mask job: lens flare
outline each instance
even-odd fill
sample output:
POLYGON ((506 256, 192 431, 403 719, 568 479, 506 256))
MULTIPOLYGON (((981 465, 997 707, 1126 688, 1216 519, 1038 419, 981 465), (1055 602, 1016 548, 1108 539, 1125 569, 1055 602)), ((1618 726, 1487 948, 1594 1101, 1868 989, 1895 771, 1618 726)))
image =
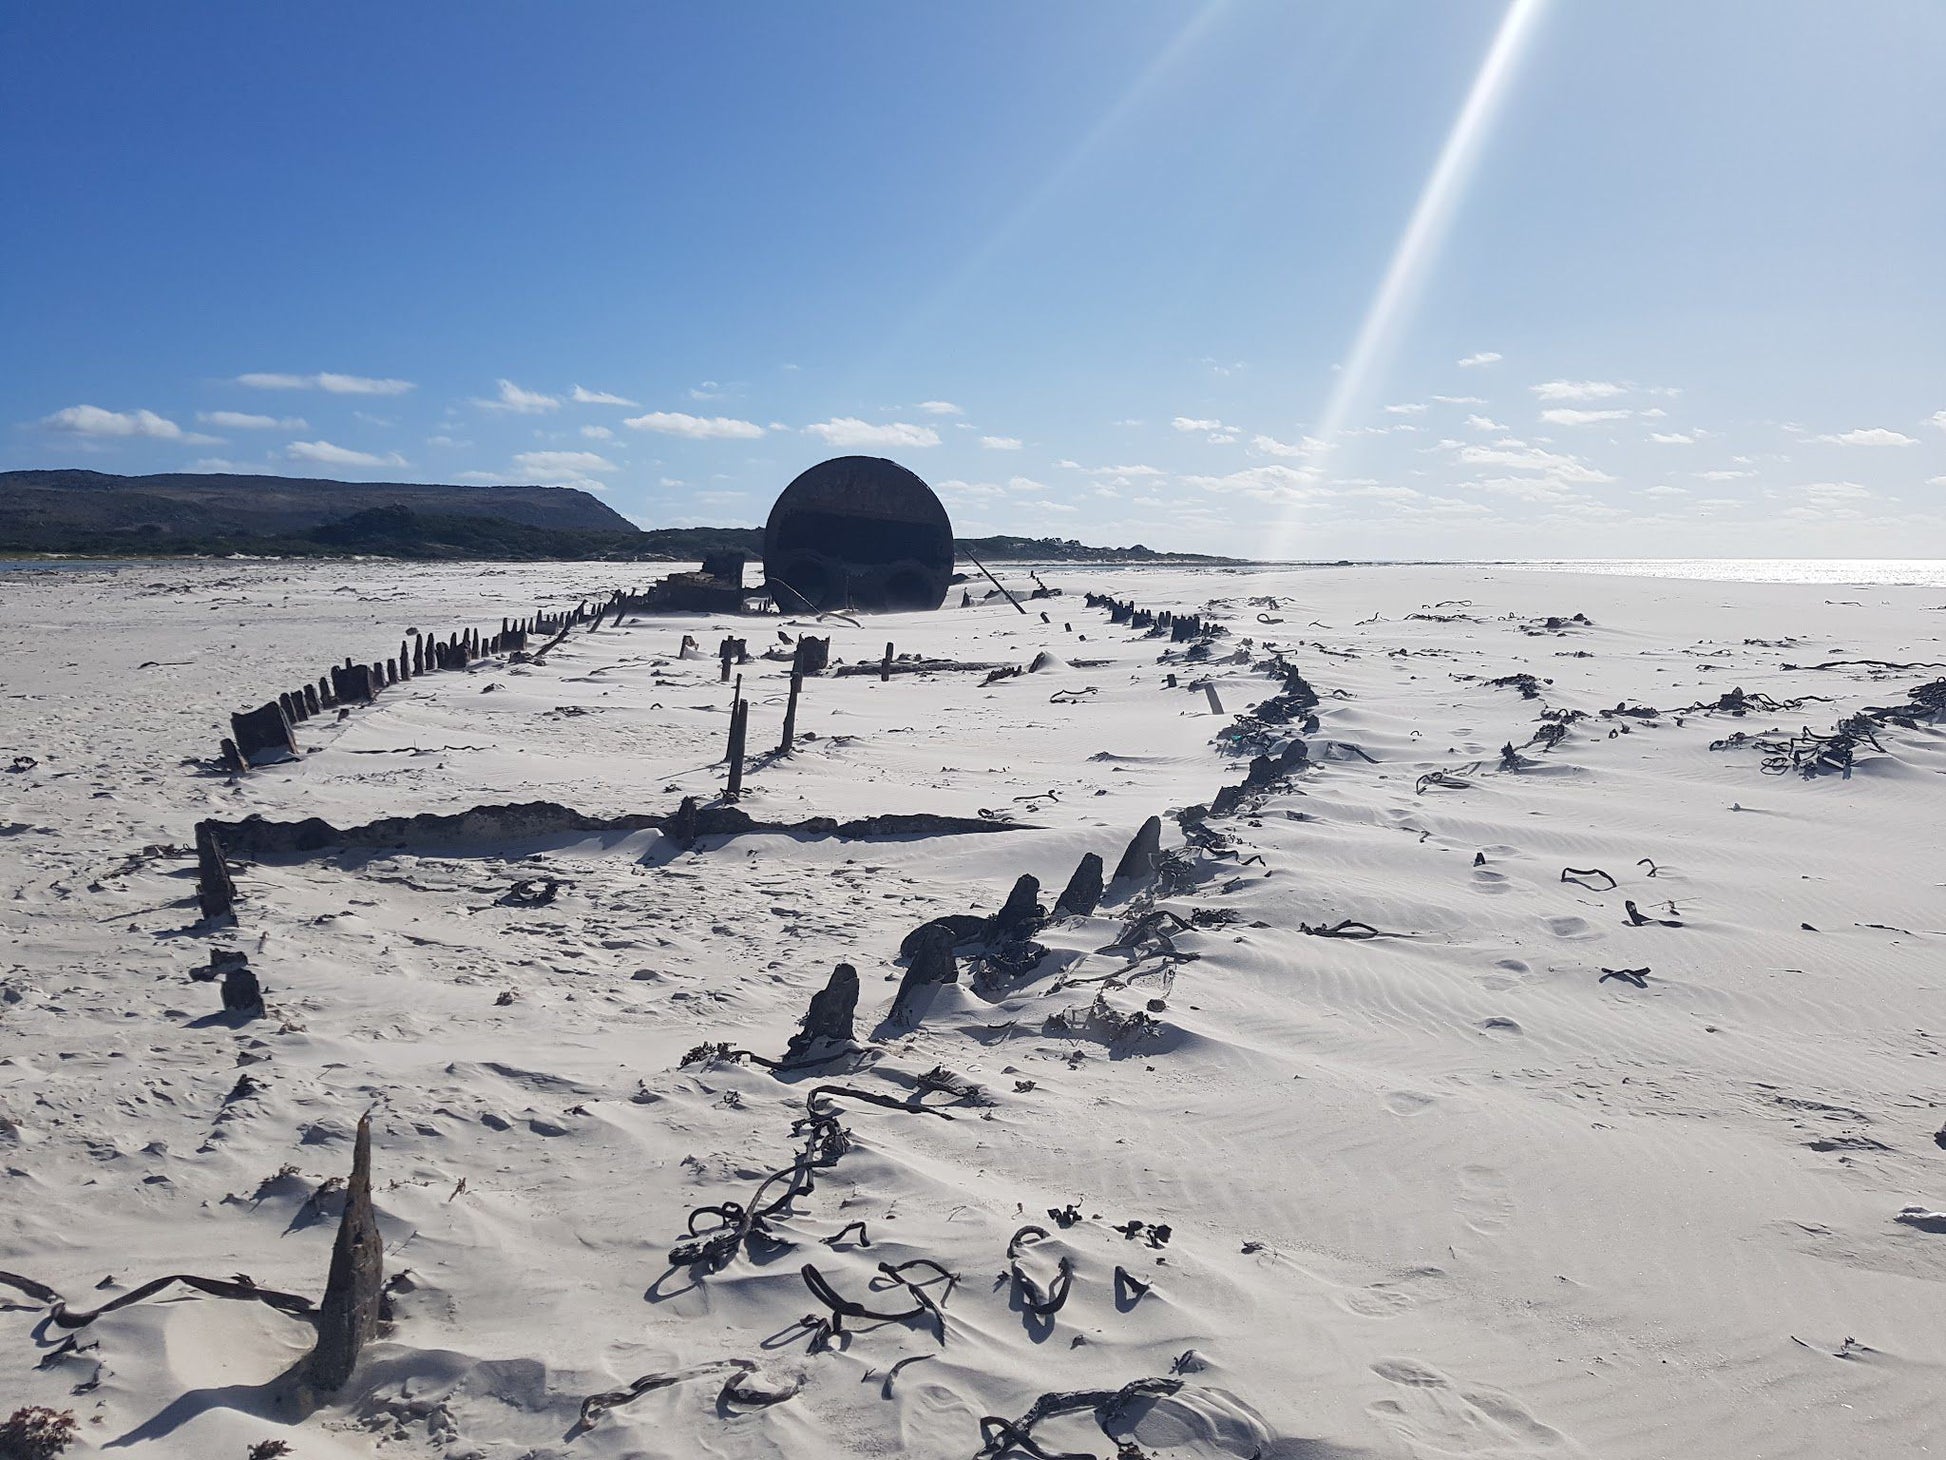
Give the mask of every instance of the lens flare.
MULTIPOLYGON (((1348 421, 1381 372, 1409 310, 1439 252, 1483 150, 1483 146, 1547 0, 1512 0, 1397 244, 1311 439, 1310 469, 1322 473, 1348 421)), ((1277 525, 1271 540, 1272 558, 1288 557, 1300 526, 1294 506, 1277 525)))

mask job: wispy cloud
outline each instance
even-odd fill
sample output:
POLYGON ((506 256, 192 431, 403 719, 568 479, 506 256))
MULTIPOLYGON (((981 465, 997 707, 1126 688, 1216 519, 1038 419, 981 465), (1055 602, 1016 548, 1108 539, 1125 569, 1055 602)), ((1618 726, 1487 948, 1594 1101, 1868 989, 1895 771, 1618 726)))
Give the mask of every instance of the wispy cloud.
POLYGON ((1724 482, 1754 477, 1756 472, 1745 469, 1713 469, 1695 473, 1699 479, 1714 482, 1724 482))
POLYGON ((290 459, 322 464, 345 466, 402 466, 406 464, 405 459, 396 453, 381 456, 338 446, 327 441, 293 442, 286 447, 286 454, 290 459))
POLYGON ((146 409, 118 413, 86 403, 61 409, 42 419, 40 424, 47 428, 80 437, 97 439, 140 438, 175 441, 187 444, 214 444, 218 438, 184 431, 176 422, 146 409))
POLYGON ((1199 432, 1216 432, 1224 430, 1224 423, 1217 419, 1207 419, 1178 416, 1172 420, 1172 427, 1177 431, 1186 433, 1199 432))
POLYGON ((1429 408, 1428 404, 1424 402, 1407 402, 1387 405, 1383 408, 1387 413, 1399 415, 1417 415, 1425 413, 1429 408))
POLYGON ((842 447, 876 446, 881 447, 933 447, 939 444, 940 438, 932 427, 907 423, 892 423, 877 425, 855 418, 834 418, 828 421, 809 425, 803 428, 805 432, 819 437, 831 446, 842 447))
POLYGON ((1946 408, 1932 414, 1929 419, 1929 423, 1942 431, 1946 431, 1946 408))
POLYGON ((585 425, 580 428, 580 434, 586 439, 606 441, 615 439, 615 433, 608 427, 596 425, 585 425))
POLYGON ((1564 407, 1544 410, 1540 413, 1540 420, 1557 425, 1578 426, 1627 419, 1634 413, 1627 409, 1585 409, 1564 407))
POLYGON ((705 418, 678 412, 652 412, 641 416, 625 419, 624 424, 632 429, 649 431, 692 439, 754 439, 765 434, 764 427, 748 421, 722 417, 705 418))
POLYGON ((1327 448, 1328 444, 1314 437, 1306 436, 1296 443, 1289 443, 1265 434, 1253 435, 1250 441, 1250 448, 1259 454, 1282 458, 1301 458, 1310 456, 1327 448))
POLYGON ((1292 467, 1279 464, 1267 464, 1248 468, 1219 476, 1186 476, 1180 479, 1185 486, 1217 493, 1237 493, 1266 502, 1292 502, 1317 496, 1320 492, 1318 472, 1313 469, 1292 467))
POLYGON ((1539 473, 1557 481, 1588 484, 1612 482, 1613 477, 1568 455, 1550 452, 1509 439, 1486 446, 1472 444, 1462 445, 1456 453, 1459 460, 1469 465, 1492 466, 1518 471, 1539 473))
POLYGON ((917 409, 927 414, 938 416, 960 416, 965 414, 963 408, 952 402, 940 400, 929 400, 918 403, 917 409))
POLYGON ((231 430, 275 429, 300 431, 308 429, 308 424, 304 419, 295 417, 280 418, 264 415, 231 411, 198 412, 198 423, 231 430))
POLYGON ((1530 386, 1531 391, 1543 401, 1584 401, 1610 399, 1627 393, 1628 387, 1615 382, 1588 380, 1580 381, 1556 380, 1530 386))
POLYGON ((1504 358, 1499 352, 1483 351, 1462 358, 1457 361, 1458 366, 1462 368, 1476 368, 1488 366, 1497 363, 1504 358))
POLYGON ((578 480, 589 476, 612 473, 620 469, 615 463, 596 453, 583 451, 546 450, 522 453, 513 458, 519 472, 537 482, 548 483, 578 480))
POLYGON ((1504 425, 1497 422, 1487 416, 1479 414, 1469 414, 1466 419, 1465 424, 1473 430, 1505 432, 1508 428, 1504 425))
POLYGON ((1819 435, 1809 438, 1816 442, 1857 446, 1906 446, 1918 444, 1916 439, 1894 430, 1883 428, 1860 428, 1840 433, 1819 435))
POLYGON ((636 408, 640 403, 605 391, 590 390, 576 383, 572 390, 570 398, 574 403, 607 405, 636 408))
POLYGON ((1439 394, 1434 394, 1432 400, 1443 404, 1458 405, 1471 405, 1480 406, 1488 403, 1485 399, 1475 396, 1459 396, 1439 394))
POLYGON ((980 444, 984 449, 1012 451, 1021 449, 1023 442, 1018 438, 988 435, 984 435, 979 438, 980 444))
POLYGON ((416 388, 413 382, 398 379, 374 378, 327 372, 305 375, 277 373, 254 372, 236 376, 236 383, 255 389, 292 390, 312 389, 334 394, 392 396, 402 395, 416 388))
POLYGON ((503 378, 497 382, 498 390, 497 397, 491 400, 476 398, 474 404, 484 409, 523 414, 539 414, 557 410, 561 403, 558 397, 523 389, 513 382, 503 378))

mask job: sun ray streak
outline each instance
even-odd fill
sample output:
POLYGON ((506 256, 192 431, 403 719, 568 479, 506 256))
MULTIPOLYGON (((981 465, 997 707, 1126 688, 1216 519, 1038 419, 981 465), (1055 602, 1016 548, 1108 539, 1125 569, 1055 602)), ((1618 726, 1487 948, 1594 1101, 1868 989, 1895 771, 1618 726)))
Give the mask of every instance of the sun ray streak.
MULTIPOLYGON (((1484 142, 1548 0, 1512 0, 1397 244, 1313 434, 1312 466, 1322 472, 1349 419, 1379 377, 1406 318, 1444 242, 1484 148, 1484 142)), ((1300 525, 1296 508, 1286 513, 1272 537, 1273 557, 1288 556, 1300 525)))

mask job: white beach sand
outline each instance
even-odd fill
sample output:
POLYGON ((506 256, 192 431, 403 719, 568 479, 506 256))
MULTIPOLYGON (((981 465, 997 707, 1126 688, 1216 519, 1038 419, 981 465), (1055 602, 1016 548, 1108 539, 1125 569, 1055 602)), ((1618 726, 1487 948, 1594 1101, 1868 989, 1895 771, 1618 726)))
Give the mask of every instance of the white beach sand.
MULTIPOLYGON (((1757 750, 1707 748, 1735 731, 1816 729, 1946 674, 1946 594, 1937 589, 1788 587, 1457 568, 1049 570, 1056 599, 827 624, 841 661, 900 653, 1057 666, 983 687, 980 673, 810 679, 797 754, 753 768, 740 806, 756 819, 999 812, 1032 829, 886 842, 739 836, 680 851, 657 830, 242 863, 237 927, 198 929, 191 836, 201 818, 370 819, 543 799, 606 817, 718 794, 729 697, 713 658, 677 660, 681 635, 774 645, 778 620, 644 619, 573 635, 540 666, 493 660, 388 689, 376 705, 300 725, 301 761, 232 779, 211 764, 229 716, 357 656, 648 579, 613 567, 226 563, 5 576, 0 589, 0 1263, 88 1308, 170 1272, 321 1294, 341 1200, 355 1122, 368 1107, 395 1319, 337 1400, 299 1420, 288 1390, 311 1329, 260 1305, 173 1293, 64 1334, 26 1294, 0 1290, 0 1403, 75 1410, 88 1452, 225 1457, 276 1437, 297 1457, 975 1456, 984 1416, 1021 1417, 1041 1394, 1174 1376, 1180 1389, 1121 1407, 1108 1436, 1086 1409, 1033 1429, 1049 1452, 1167 1456, 1893 1457, 1946 1447, 1946 1197, 1946 733, 1890 726, 1850 779, 1763 775, 1757 750), (1050 906, 1084 851, 1114 863, 1140 822, 1204 802, 1248 768, 1211 738, 1278 686, 1251 665, 1280 648, 1323 696, 1308 770, 1243 814, 1208 822, 1233 850, 1188 854, 1181 888, 1153 903, 1206 924, 1172 935, 1181 961, 1108 951, 1155 889, 1133 886, 1037 935, 1051 955, 998 1002, 949 986, 912 1029, 885 1029, 902 937, 932 916, 994 911, 1024 871, 1050 906), (770 1228, 782 1241, 695 1275, 667 1263, 694 1207, 742 1201, 800 1148, 792 1127, 820 1079, 904 1100, 936 1066, 985 1091, 941 1120, 837 1097, 853 1144, 770 1228), (775 1059, 838 960, 861 973, 858 1033, 879 1055, 781 1077, 749 1064, 678 1065, 691 1046, 719 1040, 775 1059), (856 1319, 814 1352, 804 1263, 868 1308, 912 1306, 877 1268, 926 1257, 959 1277, 934 1322, 856 1319), (649 1391, 574 1433, 582 1398, 661 1371, 747 1358, 780 1403, 719 1402, 720 1374, 649 1391), (1087 588, 1222 621, 1211 667, 1082 603, 1087 588), (243 949, 269 992, 264 1018, 226 1023, 213 985, 188 980, 214 947, 243 949), (1050 1319, 1023 1312, 1006 1247, 1023 1223, 1050 1229, 1021 1265, 1043 1287, 1071 1259, 1072 1295, 1050 1319), (1120 1043, 1045 1026, 1098 996, 1161 1027, 1120 1043), (1516 774, 1495 769, 1548 707, 1589 712, 1516 774), (1668 714, 1731 689, 1816 700, 1788 713, 1668 714), (501 906, 516 878, 563 879, 551 906, 501 906), (1401 937, 1355 940, 1301 932, 1349 919, 1401 937), (1522 671, 1543 679, 1538 700, 1485 681, 1522 671), (1562 881, 1563 868, 1604 869, 1613 891, 1562 881), (1786 669, 1863 658, 1934 667, 1786 669), (1117 1302, 1116 1265, 1154 1287, 1117 1302)), ((787 666, 746 665, 753 754, 775 745, 787 666)))

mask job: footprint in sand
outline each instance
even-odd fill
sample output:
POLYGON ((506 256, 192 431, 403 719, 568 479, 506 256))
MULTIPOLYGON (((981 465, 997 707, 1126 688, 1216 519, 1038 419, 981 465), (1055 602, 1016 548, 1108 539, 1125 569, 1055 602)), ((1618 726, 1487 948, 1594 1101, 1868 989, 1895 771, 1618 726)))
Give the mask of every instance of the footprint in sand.
POLYGON ((1490 1236, 1503 1231, 1511 1221, 1513 1204, 1509 1184, 1504 1175, 1494 1168, 1482 1165, 1468 1165, 1460 1169, 1455 1200, 1455 1210, 1468 1228, 1481 1235, 1490 1236))
POLYGON ((1395 1317, 1416 1306, 1420 1300, 1417 1290, 1430 1283, 1436 1283, 1446 1275, 1443 1269, 1427 1266, 1408 1270, 1399 1278, 1370 1284, 1341 1294, 1337 1300, 1347 1311, 1363 1316, 1381 1318, 1395 1317))
POLYGON ((1443 1373, 1419 1361, 1401 1358, 1376 1361, 1371 1369, 1382 1378, 1401 1387, 1403 1393, 1375 1401, 1367 1409, 1374 1419, 1393 1432, 1412 1456, 1469 1455, 1526 1455, 1541 1451, 1575 1453, 1578 1449, 1565 1435, 1536 1419, 1514 1396, 1483 1386, 1461 1387, 1443 1373))
POLYGON ((1586 919, 1573 915, 1550 916, 1543 920, 1549 932, 1560 938, 1575 939, 1597 936, 1586 919))
POLYGON ((1504 874, 1485 867, 1474 867, 1472 871, 1472 882, 1475 890, 1487 894, 1502 894, 1512 890, 1508 877, 1504 874))
POLYGON ((1435 1103, 1437 1097, 1413 1091, 1395 1091, 1385 1097, 1385 1106, 1394 1114, 1405 1116, 1417 1114, 1435 1103))
POLYGON ((1505 958, 1495 962, 1493 966, 1498 972, 1479 976, 1479 981, 1483 987, 1493 991, 1502 991, 1519 986, 1532 971, 1529 964, 1519 958, 1505 958))

